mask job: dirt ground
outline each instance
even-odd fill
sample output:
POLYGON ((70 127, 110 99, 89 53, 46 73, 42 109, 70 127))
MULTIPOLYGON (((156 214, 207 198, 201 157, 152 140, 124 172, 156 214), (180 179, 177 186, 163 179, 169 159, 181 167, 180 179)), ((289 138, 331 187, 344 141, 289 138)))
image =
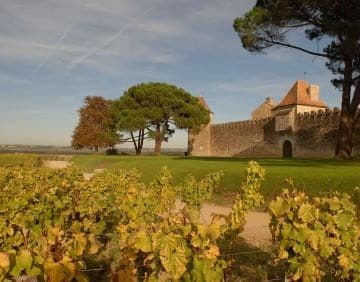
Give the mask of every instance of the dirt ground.
POLYGON ((70 166, 70 162, 68 161, 51 160, 47 160, 43 161, 43 163, 44 168, 45 167, 52 168, 65 168, 69 166, 70 166))
MULTIPOLYGON (((249 212, 246 216, 246 222, 242 236, 247 242, 257 247, 264 249, 268 249, 271 245, 271 234, 269 228, 270 218, 269 214, 261 212, 249 212)), ((226 215, 230 213, 231 208, 223 206, 213 204, 209 204, 205 203, 201 210, 201 220, 205 223, 210 223, 212 214, 222 214, 226 215)), ((64 168, 72 164, 68 161, 48 160, 42 164, 46 167, 53 168, 64 168)), ((96 173, 101 171, 94 171, 94 173, 84 173, 84 178, 88 180, 96 173)), ((179 203, 177 205, 179 208, 179 203)))
MULTIPOLYGON (((257 247, 264 249, 269 249, 272 243, 272 239, 271 234, 269 229, 270 217, 269 213, 259 212, 249 212, 246 216, 246 223, 244 227, 244 231, 240 234, 247 242, 257 247)), ((231 211, 231 208, 223 206, 212 204, 204 204, 201 210, 201 218, 203 222, 207 224, 211 222, 211 213, 228 215, 231 211)))

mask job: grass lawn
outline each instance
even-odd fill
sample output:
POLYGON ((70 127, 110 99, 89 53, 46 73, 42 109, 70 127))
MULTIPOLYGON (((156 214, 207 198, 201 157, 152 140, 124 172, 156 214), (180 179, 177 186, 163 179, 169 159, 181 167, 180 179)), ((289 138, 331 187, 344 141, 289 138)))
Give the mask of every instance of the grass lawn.
MULTIPOLYGON (((250 159, 234 158, 218 158, 214 157, 204 158, 196 157, 164 156, 157 157, 153 156, 116 156, 94 155, 75 155, 72 159, 76 166, 80 167, 83 171, 91 172, 97 168, 111 169, 118 168, 122 168, 126 169, 137 168, 142 174, 142 181, 148 182, 160 171, 161 167, 166 166, 172 171, 175 181, 179 182, 188 174, 193 174, 195 177, 200 178, 208 173, 221 170, 225 173, 220 188, 216 191, 214 202, 223 203, 231 202, 233 197, 233 192, 236 192, 244 179, 244 171, 250 159)), ((281 191, 282 188, 287 187, 285 179, 291 178, 298 189, 303 190, 312 195, 316 195, 322 192, 337 191, 342 191, 351 194, 354 188, 360 185, 360 160, 355 160, 345 161, 333 159, 253 159, 266 169, 266 178, 263 193, 268 201, 281 191)), ((26 154, 22 155, 8 154, 0 154, 0 166, 6 166, 32 164, 36 164, 39 158, 35 155, 26 154)), ((46 158, 48 155, 42 155, 41 158, 46 158)))
MULTIPOLYGON (((216 193, 222 199, 226 199, 226 195, 231 196, 231 192, 236 192, 244 179, 244 170, 251 159, 231 158, 218 158, 214 157, 208 158, 191 157, 191 158, 164 156, 159 157, 151 156, 115 156, 93 155, 77 155, 72 158, 75 165, 86 171, 92 171, 97 168, 111 169, 116 168, 124 168, 126 169, 135 168, 139 169, 142 174, 142 181, 147 182, 160 170, 162 166, 167 166, 173 173, 175 181, 179 182, 186 174, 192 174, 198 178, 208 173, 222 170, 225 174, 220 188, 216 193)), ((313 195, 334 190, 351 193, 355 187, 360 186, 360 160, 355 160, 345 161, 333 159, 253 159, 266 169, 266 178, 263 192, 267 200, 270 199, 280 192, 282 188, 287 187, 285 179, 291 178, 298 189, 303 190, 313 195)))

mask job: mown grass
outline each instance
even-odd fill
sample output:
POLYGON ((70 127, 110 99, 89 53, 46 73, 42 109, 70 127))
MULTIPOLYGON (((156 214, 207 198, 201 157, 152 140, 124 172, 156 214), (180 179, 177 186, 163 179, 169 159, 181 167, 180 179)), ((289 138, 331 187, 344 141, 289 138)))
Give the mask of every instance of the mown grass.
MULTIPOLYGON (((142 180, 147 183, 163 166, 167 166, 172 172, 176 182, 180 182, 186 174, 192 174, 196 177, 199 178, 211 172, 222 170, 224 174, 222 183, 216 194, 223 197, 227 195, 231 198, 231 195, 238 190, 244 178, 244 171, 250 159, 230 158, 219 158, 213 157, 209 158, 189 157, 191 158, 164 156, 159 157, 151 156, 115 156, 93 155, 79 155, 73 157, 72 161, 83 170, 92 171, 97 168, 111 169, 118 168, 130 169, 131 168, 137 168, 142 174, 142 180)), ((264 183, 264 194, 267 200, 272 198, 281 192, 282 188, 289 187, 285 179, 292 179, 297 189, 305 191, 311 195, 317 195, 324 192, 337 191, 347 192, 351 194, 354 188, 360 185, 360 160, 314 159, 253 159, 266 169, 266 179, 264 183)))
MULTIPOLYGON (((101 168, 106 169, 113 169, 118 168, 129 169, 136 168, 142 173, 142 181, 148 182, 160 171, 163 166, 167 166, 172 171, 175 182, 179 183, 188 174, 193 174, 196 178, 200 178, 208 173, 215 172, 221 170, 225 173, 221 184, 215 195, 215 201, 219 203, 231 202, 234 193, 238 191, 241 184, 244 179, 244 171, 250 159, 234 158, 221 158, 213 157, 209 158, 191 157, 167 156, 116 156, 94 155, 76 155, 72 159, 76 166, 85 171, 91 172, 95 169, 101 168)), ((253 159, 266 169, 266 178, 264 184, 263 194, 268 201, 276 195, 280 193, 282 189, 289 186, 285 179, 292 179, 297 189, 302 190, 312 195, 318 195, 325 192, 337 191, 352 194, 355 187, 360 187, 360 160, 314 159, 253 159)), ((39 164, 40 160, 39 156, 31 154, 0 154, 0 166, 29 165, 35 166, 39 164)))

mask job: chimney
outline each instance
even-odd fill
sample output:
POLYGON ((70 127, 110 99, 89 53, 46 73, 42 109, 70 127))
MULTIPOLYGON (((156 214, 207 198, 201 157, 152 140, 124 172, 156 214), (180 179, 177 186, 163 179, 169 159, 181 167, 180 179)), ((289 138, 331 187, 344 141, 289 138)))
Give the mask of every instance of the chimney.
POLYGON ((320 95, 319 92, 319 86, 317 85, 310 85, 308 89, 308 93, 311 101, 319 101, 320 97, 318 96, 320 95))
POLYGON ((273 105, 274 103, 273 97, 267 97, 265 102, 270 105, 273 105))

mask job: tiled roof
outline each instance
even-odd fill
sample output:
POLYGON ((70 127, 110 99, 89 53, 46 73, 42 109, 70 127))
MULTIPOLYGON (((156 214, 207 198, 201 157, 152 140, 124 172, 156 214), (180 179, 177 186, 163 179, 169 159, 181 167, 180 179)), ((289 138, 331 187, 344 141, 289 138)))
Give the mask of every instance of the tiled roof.
POLYGON ((295 105, 301 105, 317 107, 322 107, 327 108, 326 104, 322 101, 321 100, 315 101, 311 100, 309 93, 309 85, 306 81, 302 80, 299 80, 295 82, 295 83, 284 98, 283 99, 274 109, 277 108, 284 106, 295 105))

